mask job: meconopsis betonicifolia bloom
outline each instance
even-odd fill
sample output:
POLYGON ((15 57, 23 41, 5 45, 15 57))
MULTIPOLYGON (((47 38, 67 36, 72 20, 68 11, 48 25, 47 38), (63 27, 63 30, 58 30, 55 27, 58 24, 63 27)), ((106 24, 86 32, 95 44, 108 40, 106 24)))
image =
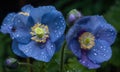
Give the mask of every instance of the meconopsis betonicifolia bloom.
POLYGON ((112 53, 111 49, 111 45, 114 43, 116 36, 116 31, 114 27, 107 23, 103 17, 98 15, 93 15, 95 16, 85 16, 77 20, 68 32, 67 36, 66 37, 67 42, 68 46, 70 49, 74 54, 77 58, 80 63, 84 66, 90 69, 92 69, 99 68, 101 63, 105 61, 108 61, 111 57, 112 53))
POLYGON ((64 39, 64 33, 66 25, 65 22, 64 18, 61 12, 56 10, 55 7, 51 6, 42 6, 35 8, 30 5, 25 5, 21 10, 21 12, 16 13, 12 13, 8 14, 4 20, 2 25, 1 28, 1 32, 5 34, 9 33, 12 39, 13 39, 12 48, 13 52, 17 55, 23 57, 30 57, 40 61, 49 62, 53 55, 54 55, 55 51, 59 49, 61 46, 64 39))

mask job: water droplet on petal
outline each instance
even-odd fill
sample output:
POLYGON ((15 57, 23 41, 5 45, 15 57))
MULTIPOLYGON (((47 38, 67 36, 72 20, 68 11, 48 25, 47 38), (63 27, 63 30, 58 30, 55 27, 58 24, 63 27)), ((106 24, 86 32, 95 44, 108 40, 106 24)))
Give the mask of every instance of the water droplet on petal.
POLYGON ((45 52, 40 53, 43 55, 44 53, 45 52))
POLYGON ((103 56, 105 57, 107 55, 104 54, 103 56))
POLYGON ((20 20, 17 21, 20 22, 20 20))
POLYGON ((54 45, 51 45, 51 49, 53 46, 54 45))
POLYGON ((16 36, 19 37, 18 33, 16 36))
POLYGON ((14 37, 11 38, 14 39, 14 37))
POLYGON ((108 52, 108 50, 105 51, 108 52))
POLYGON ((86 61, 82 61, 83 65, 85 62, 86 61))
POLYGON ((58 35, 55 36, 60 37, 58 35))
POLYGON ((100 46, 101 50, 103 47, 104 46, 100 46))
POLYGON ((98 53, 94 53, 95 57, 97 54, 98 53))
POLYGON ((28 50, 28 49, 26 49, 25 51, 27 54, 28 50))
POLYGON ((96 49, 93 49, 93 51, 96 51, 96 49))
POLYGON ((103 50, 105 51, 107 49, 104 48, 103 50))
POLYGON ((54 24, 57 25, 57 23, 54 24))
POLYGON ((90 66, 88 63, 87 66, 90 66))

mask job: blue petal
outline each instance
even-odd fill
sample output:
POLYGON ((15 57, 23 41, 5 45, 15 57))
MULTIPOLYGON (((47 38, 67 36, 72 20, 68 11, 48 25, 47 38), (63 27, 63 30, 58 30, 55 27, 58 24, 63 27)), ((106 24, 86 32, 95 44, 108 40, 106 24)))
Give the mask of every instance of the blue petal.
POLYGON ((50 33, 50 37, 52 41, 53 42, 54 42, 62 36, 65 30, 66 24, 63 16, 59 11, 55 10, 51 11, 51 12, 44 15, 43 15, 42 19, 42 23, 48 25, 48 26, 50 33))
POLYGON ((23 57, 27 57, 23 52, 19 50, 18 46, 18 42, 14 40, 13 39, 12 48, 13 52, 17 55, 23 57))
POLYGON ((21 8, 21 11, 25 12, 30 13, 33 8, 30 4, 26 5, 21 8))
POLYGON ((23 52, 25 52, 23 53, 29 57, 31 57, 37 60, 44 61, 45 62, 49 62, 53 55, 55 51, 55 46, 49 39, 45 44, 37 43, 33 41, 32 40, 29 44, 23 45, 25 44, 19 44, 19 49, 23 52))
POLYGON ((67 44, 69 48, 70 48, 74 55, 75 55, 79 58, 81 58, 81 50, 79 42, 75 39, 74 39, 70 41, 71 42, 67 44))
POLYGON ((30 35, 31 28, 34 24, 33 20, 29 17, 22 15, 19 14, 17 15, 16 16, 13 22, 14 22, 13 28, 16 29, 12 32, 10 33, 12 34, 10 34, 12 38, 13 39, 14 39, 21 43, 26 43, 30 42, 31 38, 31 33, 30 35))
POLYGON ((77 38, 80 34, 81 33, 85 31, 80 31, 80 26, 76 24, 74 24, 69 30, 66 36, 66 39, 69 44, 73 38, 74 40, 76 38, 77 40, 77 38))
POLYGON ((13 21, 16 15, 15 13, 11 13, 7 15, 4 20, 1 27, 1 32, 7 34, 5 33, 10 33, 13 26, 13 21))
POLYGON ((18 29, 14 32, 13 32, 10 34, 12 39, 15 39, 17 42, 22 43, 29 43, 31 41, 31 37, 30 32, 25 29, 18 29))
POLYGON ((80 27, 78 28, 82 31, 90 32, 94 34, 95 33, 97 28, 102 24, 102 25, 106 24, 106 22, 102 16, 94 15, 96 16, 86 16, 82 18, 81 18, 78 20, 77 20, 75 24, 79 25, 80 27))
POLYGON ((99 39, 95 41, 95 45, 88 53, 88 55, 89 59, 95 63, 101 63, 105 61, 108 61, 111 57, 112 53, 110 45, 108 44, 109 43, 103 40, 99 40, 99 39))
POLYGON ((70 29, 66 36, 66 38, 68 41, 69 43, 71 39, 76 38, 82 34, 84 32, 89 32, 94 34, 97 33, 98 29, 100 26, 101 25, 105 25, 107 23, 102 16, 94 15, 96 16, 85 16, 77 20, 75 23, 70 29))
POLYGON ((32 29, 30 28, 34 25, 34 21, 33 21, 32 17, 23 15, 21 14, 17 14, 13 22, 14 22, 14 26, 15 28, 19 28, 32 29))
POLYGON ((102 23, 97 30, 97 33, 96 31, 95 35, 97 39, 106 40, 110 45, 114 43, 116 36, 117 33, 114 27, 109 24, 108 25, 107 23, 103 25, 102 23))
POLYGON ((92 62, 93 61, 89 60, 87 56, 85 51, 83 51, 82 54, 81 59, 80 57, 79 61, 81 64, 89 69, 96 69, 100 67, 100 65, 92 62))
POLYGON ((56 52, 59 51, 63 44, 63 42, 65 38, 64 34, 63 36, 61 36, 56 42, 55 40, 56 52))
POLYGON ((31 15, 34 20, 36 24, 37 23, 39 23, 37 22, 41 23, 42 16, 47 13, 52 12, 50 11, 55 10, 55 7, 51 6, 40 6, 42 7, 34 8, 32 9, 30 13, 30 17, 31 15))

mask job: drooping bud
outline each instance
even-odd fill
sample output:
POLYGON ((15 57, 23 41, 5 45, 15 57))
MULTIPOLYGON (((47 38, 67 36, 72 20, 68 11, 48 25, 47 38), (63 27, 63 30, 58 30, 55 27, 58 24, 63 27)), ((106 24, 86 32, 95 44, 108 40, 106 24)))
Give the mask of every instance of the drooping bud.
POLYGON ((14 69, 18 67, 18 63, 17 59, 13 58, 9 58, 5 60, 5 66, 11 69, 14 69))
POLYGON ((82 16, 81 12, 75 9, 73 9, 68 13, 68 17, 67 20, 69 24, 73 24, 78 18, 82 17, 82 16))

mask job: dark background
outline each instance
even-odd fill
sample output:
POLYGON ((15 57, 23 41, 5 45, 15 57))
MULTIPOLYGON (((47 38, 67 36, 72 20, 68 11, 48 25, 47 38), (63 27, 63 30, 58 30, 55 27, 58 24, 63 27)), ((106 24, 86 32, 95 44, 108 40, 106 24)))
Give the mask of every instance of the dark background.
MULTIPOLYGON (((101 68, 94 70, 89 70, 77 62, 76 58, 72 57, 73 58, 70 58, 66 50, 65 63, 65 64, 64 68, 65 72, 120 72, 120 37, 120 1, 118 0, 0 0, 0 24, 2 24, 2 22, 6 15, 11 12, 19 12, 22 6, 27 5, 25 4, 30 4, 34 6, 35 7, 47 5, 52 5, 56 7, 56 8, 62 12, 65 17, 66 18, 69 11, 74 8, 78 9, 84 15, 94 15, 98 14, 99 15, 103 15, 107 21, 111 24, 117 29, 118 33, 117 38, 115 42, 112 46, 113 54, 112 58, 107 62, 104 62, 101 67, 101 68), (71 59, 66 59, 69 58, 71 59)), ((28 67, 26 66, 19 66, 18 68, 14 69, 9 69, 4 66, 4 62, 6 58, 11 57, 13 57, 17 59, 22 62, 26 62, 26 59, 21 58, 13 54, 12 50, 11 49, 11 42, 12 42, 9 36, 10 35, 3 35, 1 32, 0 35, 0 72, 30 72, 24 67, 28 67)), ((59 57, 59 53, 55 55, 52 61, 48 63, 44 63, 39 61, 36 61, 32 60, 33 68, 32 66, 32 71, 35 72, 58 72, 59 64, 53 60, 55 59, 59 62, 60 61, 56 59, 59 57)), ((70 54, 72 54, 71 52, 70 54)))

